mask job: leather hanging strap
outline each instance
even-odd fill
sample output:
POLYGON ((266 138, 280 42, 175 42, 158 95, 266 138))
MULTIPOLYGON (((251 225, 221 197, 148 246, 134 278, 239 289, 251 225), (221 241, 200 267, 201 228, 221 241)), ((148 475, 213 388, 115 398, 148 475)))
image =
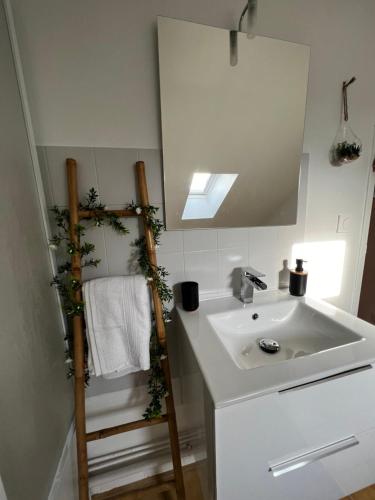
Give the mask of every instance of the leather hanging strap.
POLYGON ((343 102, 343 106, 344 120, 347 121, 348 121, 348 108, 347 91, 347 87, 356 81, 356 77, 352 77, 348 82, 344 81, 342 86, 343 102))

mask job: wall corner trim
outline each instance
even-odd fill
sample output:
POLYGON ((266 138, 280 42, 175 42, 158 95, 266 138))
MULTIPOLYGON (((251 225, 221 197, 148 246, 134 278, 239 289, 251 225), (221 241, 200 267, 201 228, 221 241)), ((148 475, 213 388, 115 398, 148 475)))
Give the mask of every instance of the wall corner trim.
POLYGON ((1 479, 1 475, 0 478, 0 500, 7 500, 7 497, 2 480, 1 479))
POLYGON ((66 437, 65 443, 58 463, 52 485, 48 496, 48 500, 60 500, 64 498, 64 483, 69 482, 74 485, 77 479, 74 477, 68 477, 69 475, 73 476, 75 468, 73 463, 69 463, 73 455, 71 454, 75 452, 74 447, 75 430, 74 421, 72 421, 66 437))

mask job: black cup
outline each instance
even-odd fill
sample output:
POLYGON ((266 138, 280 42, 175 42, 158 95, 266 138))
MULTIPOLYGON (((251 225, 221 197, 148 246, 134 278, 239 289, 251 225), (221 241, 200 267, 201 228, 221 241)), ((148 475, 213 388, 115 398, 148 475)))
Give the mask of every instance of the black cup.
POLYGON ((197 282, 188 281, 181 283, 182 303, 184 311, 195 311, 199 306, 199 287, 197 282))

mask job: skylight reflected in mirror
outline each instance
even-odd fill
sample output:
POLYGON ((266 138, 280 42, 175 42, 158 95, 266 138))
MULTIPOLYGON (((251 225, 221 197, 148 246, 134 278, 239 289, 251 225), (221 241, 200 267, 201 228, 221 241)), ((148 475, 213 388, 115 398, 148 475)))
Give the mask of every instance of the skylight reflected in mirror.
POLYGON ((183 220, 208 219, 215 217, 216 214, 233 185, 239 174, 223 174, 201 173, 194 173, 187 198, 182 217, 183 220))
POLYGON ((211 173, 194 173, 189 192, 189 194, 204 194, 207 187, 209 181, 211 177, 211 173))

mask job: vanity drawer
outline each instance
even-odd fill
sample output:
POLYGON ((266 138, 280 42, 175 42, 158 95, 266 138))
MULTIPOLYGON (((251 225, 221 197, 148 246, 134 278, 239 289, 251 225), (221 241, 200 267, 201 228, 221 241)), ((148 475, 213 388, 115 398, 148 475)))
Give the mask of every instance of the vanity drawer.
POLYGON ((318 380, 309 384, 292 388, 278 393, 277 407, 290 421, 295 432, 300 434, 306 443, 313 445, 332 441, 351 434, 357 434, 375 427, 375 370, 371 365, 360 369, 342 373, 334 377, 318 380))
POLYGON ((367 432, 349 436, 334 442, 328 443, 323 446, 302 451, 293 456, 280 458, 271 462, 266 466, 271 477, 270 479, 275 498, 282 498, 284 494, 288 495, 292 498, 302 494, 302 490, 309 486, 313 497, 318 498, 317 494, 326 500, 331 498, 336 500, 366 487, 375 481, 375 429, 367 432), (315 485, 311 483, 312 478, 316 481, 315 485))
POLYGON ((358 445, 349 448, 341 452, 334 454, 322 459, 322 464, 327 472, 336 482, 345 495, 348 495, 375 483, 375 429, 359 434, 355 437, 358 441, 358 445))

